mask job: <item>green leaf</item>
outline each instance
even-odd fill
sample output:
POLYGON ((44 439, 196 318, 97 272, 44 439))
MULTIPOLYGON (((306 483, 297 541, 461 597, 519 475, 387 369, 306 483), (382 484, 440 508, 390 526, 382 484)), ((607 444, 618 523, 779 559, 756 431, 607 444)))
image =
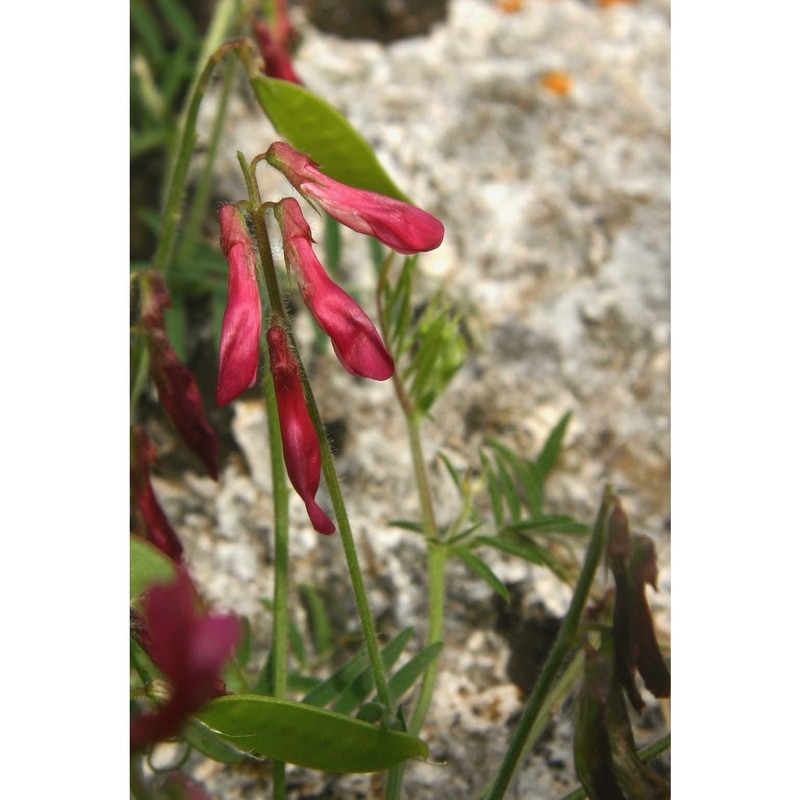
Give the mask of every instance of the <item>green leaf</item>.
POLYGON ((562 417, 550 433, 540 454, 536 462, 544 479, 554 467, 562 446, 564 437, 571 417, 571 412, 567 412, 562 417))
POLYGON ((388 682, 389 693, 393 704, 398 702, 403 695, 409 690, 423 673, 431 662, 435 660, 443 646, 443 642, 436 642, 427 646, 392 675, 388 682))
POLYGON ((247 760, 247 754, 240 751, 224 740, 206 725, 193 718, 182 730, 182 737, 194 748, 204 755, 216 761, 223 763, 237 763, 247 760))
POLYGON ((293 146, 317 162, 326 175, 347 185, 383 194, 407 202, 411 201, 394 183, 381 166, 371 146, 337 109, 302 86, 278 79, 257 75, 250 80, 256 98, 277 132, 293 146))
POLYGON ((518 532, 559 533, 581 535, 588 533, 588 526, 578 522, 568 515, 545 515, 535 519, 528 519, 510 523, 502 528, 501 533, 509 531, 518 532))
POLYGON ((172 561, 150 543, 137 537, 130 536, 130 597, 131 601, 137 598, 151 585, 159 583, 170 583, 175 575, 175 567, 172 561))
MULTIPOLYGON (((356 708, 367 698, 374 687, 374 680, 372 670, 367 667, 341 695, 333 707, 335 711, 346 714, 350 713, 356 708)), ((389 672, 400 656, 414 630, 410 627, 405 629, 384 647, 381 653, 381 658, 384 668, 389 672)))
POLYGON ((510 598, 507 588, 504 584, 485 562, 471 552, 465 547, 455 547, 452 550, 473 572, 485 581, 509 604, 510 598))
POLYGON ((487 488, 490 498, 495 526, 500 527, 503 522, 503 507, 502 498, 498 481, 490 461, 484 452, 480 452, 480 457, 487 483, 487 488))
MULTIPOLYGON (((313 705, 324 706, 336 697, 346 691, 352 689, 353 684, 358 682, 365 671, 368 662, 367 651, 363 648, 350 659, 328 678, 312 690, 304 697, 302 702, 313 705)), ((392 665, 397 659, 413 633, 413 628, 409 627, 404 629, 393 639, 386 646, 383 651, 384 665, 390 660, 392 665)), ((357 699, 353 708, 368 694, 372 687, 370 682, 364 693, 357 699)))
POLYGON ((332 628, 326 605, 316 588, 312 584, 300 584, 300 591, 303 602, 309 616, 309 622, 317 655, 325 654, 332 648, 333 642, 332 628))
POLYGON ((456 488, 460 494, 463 494, 463 478, 443 451, 439 451, 438 456, 443 462, 456 488))
POLYGON ((480 536, 475 539, 476 543, 486 545, 506 553, 520 557, 534 564, 541 565, 545 564, 545 559, 542 555, 539 547, 533 544, 525 543, 521 543, 497 537, 480 536))
POLYGON ((398 731, 386 730, 352 718, 316 707, 268 697, 240 695, 216 698, 196 717, 226 740, 251 752, 304 767, 332 772, 360 773, 382 770, 413 757, 425 758, 428 754, 427 745, 420 739, 398 731))
POLYGON ((407 520, 390 520, 389 525, 417 533, 424 534, 424 528, 421 523, 407 520))
POLYGON ((338 695, 351 685, 354 680, 362 673, 368 661, 366 650, 362 649, 350 659, 329 677, 307 693, 301 702, 317 706, 325 706, 338 695))

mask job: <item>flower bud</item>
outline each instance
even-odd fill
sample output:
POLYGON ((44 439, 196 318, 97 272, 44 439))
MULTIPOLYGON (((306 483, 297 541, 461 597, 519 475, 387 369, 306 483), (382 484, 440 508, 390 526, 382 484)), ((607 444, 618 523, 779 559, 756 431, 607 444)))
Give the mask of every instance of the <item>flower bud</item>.
POLYGON ((227 204, 221 207, 219 212, 221 231, 220 244, 229 266, 228 298, 223 320, 220 341, 220 360, 216 396, 217 405, 223 405, 233 400, 256 382, 259 357, 259 340, 261 321, 261 301, 256 272, 255 256, 246 226, 236 205, 227 204))
POLYGON ((137 426, 132 433, 132 445, 130 478, 133 507, 139 533, 153 544, 176 563, 180 562, 183 549, 181 543, 159 503, 152 486, 149 473, 149 463, 155 459, 155 450, 143 427, 137 426))
POLYGON ((332 534, 336 526, 314 500, 320 483, 321 461, 320 445, 307 408, 297 361, 288 343, 284 329, 275 324, 270 327, 267 336, 270 358, 270 368, 274 379, 284 459, 289 480, 303 501, 313 526, 319 533, 332 534))
POLYGON ((154 269, 144 273, 141 283, 142 291, 141 322, 147 338, 150 374, 157 388, 160 402, 189 448, 202 460, 211 478, 217 479, 218 443, 217 436, 207 419, 199 389, 190 371, 178 358, 172 347, 166 332, 163 310, 171 305, 169 297, 162 275, 154 269))
POLYGON ((348 186, 326 176, 314 161, 285 143, 275 141, 268 150, 266 157, 269 163, 284 174, 290 182, 306 199, 315 201, 332 217, 344 225, 358 232, 372 236, 399 253, 408 254, 432 250, 441 244, 444 234, 444 227, 440 221, 423 210, 402 201, 373 192, 348 186))
POLYGON ((375 327, 361 307, 331 279, 317 258, 313 248, 311 231, 295 198, 285 198, 275 206, 275 215, 281 228, 286 264, 294 270, 304 302, 321 328, 331 339, 334 351, 345 369, 352 374, 380 381, 388 379, 394 373, 394 363, 375 327))
POLYGON ((265 63, 264 72, 268 76, 293 82, 302 85, 302 81, 294 70, 291 57, 291 47, 296 35, 289 19, 286 0, 277 0, 275 11, 275 19, 269 24, 257 19, 252 22, 253 31, 259 46, 260 51, 265 63))

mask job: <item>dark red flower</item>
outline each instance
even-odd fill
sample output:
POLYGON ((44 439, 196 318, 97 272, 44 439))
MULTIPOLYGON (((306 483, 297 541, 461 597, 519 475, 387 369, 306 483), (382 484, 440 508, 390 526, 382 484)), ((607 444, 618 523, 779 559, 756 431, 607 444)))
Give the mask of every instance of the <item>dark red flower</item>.
POLYGON ((275 206, 275 215, 281 229, 286 263, 295 273, 303 299, 319 325, 331 339, 334 351, 345 369, 352 374, 381 381, 390 378, 394 371, 394 363, 375 327, 361 307, 331 279, 317 258, 313 248, 311 231, 295 198, 285 198, 275 206))
POLYGON ((155 449, 141 425, 133 429, 132 454, 130 475, 132 500, 140 531, 144 537, 151 542, 176 563, 180 561, 183 549, 179 540, 156 498, 149 476, 149 463, 156 458, 155 449))
POLYGON ((196 591, 185 569, 179 569, 176 580, 170 584, 155 586, 148 591, 143 600, 143 645, 150 658, 168 680, 172 688, 171 696, 158 710, 135 717, 131 724, 131 749, 138 748, 148 743, 165 739, 176 734, 187 717, 224 691, 220 678, 220 670, 233 651, 240 632, 240 623, 234 615, 209 615, 201 610, 196 591))
POLYGON ((291 48, 296 35, 289 20, 286 0, 277 0, 274 21, 270 24, 257 19, 253 21, 252 27, 265 63, 265 75, 293 82, 302 85, 302 81, 295 72, 291 57, 291 48))
POLYGON ((199 389, 190 371, 178 358, 172 347, 166 332, 163 312, 171 303, 162 275, 157 270, 149 270, 142 274, 141 285, 142 293, 141 322, 148 343, 150 375, 158 390, 159 400, 187 445, 203 462, 209 475, 216 480, 218 475, 218 442, 216 434, 207 419, 199 389))
POLYGON ((244 221, 236 205, 227 204, 221 207, 219 213, 221 231, 220 244, 229 264, 228 298, 223 320, 220 341, 220 357, 216 399, 218 406, 230 402, 256 382, 259 357, 259 340, 261 321, 261 301, 256 272, 256 263, 251 241, 244 221))
POLYGON ((296 189, 307 199, 316 201, 330 216, 355 231, 372 236, 403 255, 432 250, 441 244, 444 234, 444 227, 440 221, 425 211, 402 201, 380 194, 352 187, 338 182, 325 175, 314 161, 285 143, 275 141, 268 150, 265 158, 274 167, 282 172, 296 189))
POLYGON ((284 329, 279 324, 272 324, 267 335, 270 358, 270 367, 275 384, 284 458, 289 479, 304 503, 313 526, 319 533, 332 534, 335 530, 335 525, 316 502, 315 497, 320 483, 321 461, 320 445, 307 408, 297 361, 288 343, 284 329))

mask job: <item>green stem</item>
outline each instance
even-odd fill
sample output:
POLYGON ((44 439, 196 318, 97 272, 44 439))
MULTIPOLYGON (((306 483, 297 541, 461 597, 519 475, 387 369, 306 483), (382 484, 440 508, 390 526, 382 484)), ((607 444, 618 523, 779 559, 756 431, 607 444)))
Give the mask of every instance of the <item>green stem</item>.
MULTIPOLYGON (((282 445, 276 394, 271 372, 264 379, 264 390, 266 402, 272 477, 274 516, 274 579, 272 655, 274 696, 279 699, 286 698, 288 655, 288 586, 289 564, 288 544, 289 540, 288 491, 282 453, 282 445)), ((285 762, 273 761, 273 800, 280 800, 286 796, 285 775, 285 762)))
POLYGON ((352 585, 379 702, 385 707, 387 714, 391 714, 392 703, 378 645, 378 641, 370 609, 356 547, 329 443, 324 430, 315 399, 313 395, 304 369, 298 356, 298 361, 311 419, 321 444, 322 468, 336 518, 352 585))
MULTIPOLYGON (((668 733, 663 737, 650 745, 637 752, 641 761, 647 762, 669 749, 671 734, 668 733)), ((584 800, 586 797, 586 791, 581 785, 562 798, 562 800, 584 800)))
POLYGON ((187 224, 180 255, 184 257, 189 254, 198 237, 202 223, 206 214, 213 181, 215 161, 225 121, 225 114, 233 81, 235 63, 229 61, 225 66, 222 87, 220 93, 213 125, 209 140, 204 167, 198 180, 197 187, 192 198, 192 207, 187 224))
MULTIPOLYGON (((393 384, 397 398, 405 418, 423 527, 426 536, 427 548, 428 619, 427 623, 426 646, 442 640, 443 634, 445 595, 445 580, 444 575, 447 558, 447 549, 436 542, 440 537, 421 441, 420 419, 404 384, 399 370, 394 371, 393 384)), ((437 673, 438 657, 428 665, 424 673, 419 695, 409 725, 409 732, 416 736, 422 728, 433 697, 437 673)), ((381 272, 376 293, 379 321, 385 343, 390 341, 388 323, 381 302, 391 260, 387 259, 381 272)), ((405 766, 404 762, 391 768, 387 783, 386 800, 395 800, 399 797, 405 766)))
POLYGON ((551 685, 557 677, 562 663, 572 647, 595 574, 602 555, 605 541, 608 514, 614 496, 612 486, 606 485, 585 557, 583 566, 568 610, 555 641, 534 687, 525 704, 522 714, 507 751, 489 792, 483 800, 499 800, 503 797, 527 744, 532 727, 545 703, 551 685))
POLYGON ((228 52, 234 51, 245 63, 250 46, 246 40, 236 40, 222 45, 211 55, 199 76, 192 91, 185 118, 180 128, 179 143, 173 168, 169 178, 163 217, 164 221, 154 259, 153 266, 166 274, 171 263, 178 226, 181 218, 181 207, 184 194, 188 169, 196 138, 196 123, 201 102, 211 76, 216 66, 228 52))

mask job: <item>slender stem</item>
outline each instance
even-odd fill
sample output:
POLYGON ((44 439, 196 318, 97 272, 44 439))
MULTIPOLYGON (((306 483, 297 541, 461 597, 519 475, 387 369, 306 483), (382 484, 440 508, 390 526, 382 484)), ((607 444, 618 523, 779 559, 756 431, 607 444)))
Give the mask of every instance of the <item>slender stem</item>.
MULTIPOLYGON (((289 497, 282 454, 282 446, 275 389, 272 375, 269 371, 264 380, 264 390, 266 403, 272 475, 274 518, 274 579, 272 655, 274 696, 279 699, 285 698, 287 683, 288 646, 288 590, 289 558, 288 549, 289 535, 288 505, 289 497)), ((273 761, 273 799, 278 800, 285 797, 285 762, 273 761)))
MULTIPOLYGON (((393 381, 396 396, 405 418, 423 527, 426 536, 427 546, 428 619, 427 624, 426 645, 441 641, 443 637, 445 594, 445 582, 444 575, 447 558, 447 549, 436 542, 441 536, 436 519, 431 491, 421 441, 420 418, 404 384, 399 370, 395 370, 393 381)), ((409 732, 417 736, 423 725, 433 696, 437 674, 437 659, 434 659, 425 670, 420 691, 409 725, 409 732)), ((391 259, 387 259, 381 271, 376 293, 379 321, 385 343, 390 341, 388 324, 382 302, 383 291, 387 280, 391 259)), ((394 800, 399 797, 405 766, 405 761, 391 768, 387 783, 386 800, 394 800)))
POLYGON ((225 66, 222 86, 219 97, 213 126, 209 139, 204 166, 198 181, 196 189, 192 198, 192 205, 179 258, 187 256, 198 237, 201 226, 207 210, 208 201, 211 191, 216 157, 224 125, 227 106, 233 81, 235 63, 229 61, 225 66))
POLYGON ((137 338, 134 347, 134 353, 135 375, 131 389, 130 408, 130 415, 131 425, 135 421, 136 411, 138 405, 138 401, 145 384, 147 378, 149 366, 149 353, 145 341, 145 337, 140 334, 137 338))
POLYGON ((303 383, 311 419, 321 444, 322 468, 336 518, 349 572, 379 702, 385 707, 387 713, 391 713, 392 705, 375 629, 366 592, 355 543, 329 443, 324 430, 315 399, 312 394, 304 368, 298 358, 303 383))
POLYGON ((555 641, 534 687, 526 702, 521 717, 491 788, 484 800, 499 800, 503 797, 528 742, 529 734, 544 704, 551 685, 557 677, 562 663, 572 646, 598 565, 602 554, 606 535, 608 513, 614 496, 612 486, 606 485, 585 557, 583 566, 568 610, 555 641))
POLYGON ((171 262, 178 227, 181 217, 181 207, 184 194, 188 169, 196 138, 196 123, 201 102, 211 76, 218 63, 230 51, 234 51, 241 59, 245 60, 250 46, 245 40, 236 40, 222 45, 211 55, 195 83, 180 131, 178 147, 173 168, 170 175, 163 216, 164 221, 154 259, 153 266, 166 274, 171 262))
MULTIPOLYGON (((649 761, 670 748, 670 742, 671 734, 668 733, 663 737, 650 745, 637 752, 641 761, 649 761)), ((562 798, 562 800, 584 800, 586 797, 586 791, 581 785, 562 798)))

